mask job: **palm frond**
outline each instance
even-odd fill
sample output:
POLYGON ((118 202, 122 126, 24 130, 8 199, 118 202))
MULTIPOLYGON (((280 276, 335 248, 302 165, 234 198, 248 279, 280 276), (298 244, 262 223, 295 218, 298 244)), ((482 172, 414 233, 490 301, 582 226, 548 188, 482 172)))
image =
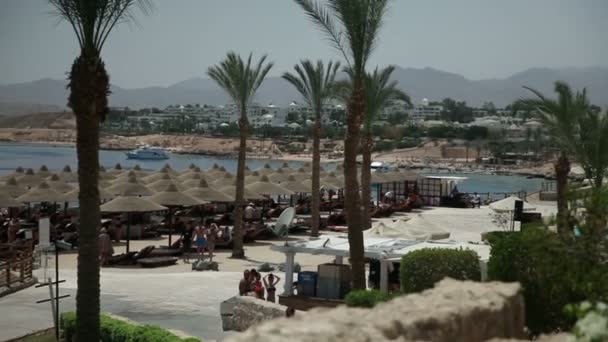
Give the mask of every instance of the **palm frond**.
POLYGON ((389 66, 381 70, 377 68, 370 74, 366 75, 364 87, 366 98, 365 124, 364 128, 369 132, 373 123, 377 118, 380 112, 389 105, 397 101, 402 101, 409 105, 411 105, 410 97, 404 92, 397 88, 397 82, 390 79, 391 76, 395 69, 395 66, 389 66))
POLYGON ((73 0, 48 0, 55 10, 54 13, 61 19, 66 20, 72 27, 77 37, 80 48, 83 50, 93 51, 99 53, 102 49, 110 33, 119 23, 131 21, 135 21, 134 9, 138 8, 142 13, 146 14, 153 8, 149 0, 99 0, 95 1, 73 0))
POLYGON ((293 85, 300 94, 303 99, 316 113, 320 113, 323 107, 332 96, 333 92, 333 87, 340 64, 329 61, 326 67, 322 61, 318 60, 315 64, 309 60, 303 60, 299 64, 294 66, 295 73, 287 72, 283 74, 283 78, 293 85))

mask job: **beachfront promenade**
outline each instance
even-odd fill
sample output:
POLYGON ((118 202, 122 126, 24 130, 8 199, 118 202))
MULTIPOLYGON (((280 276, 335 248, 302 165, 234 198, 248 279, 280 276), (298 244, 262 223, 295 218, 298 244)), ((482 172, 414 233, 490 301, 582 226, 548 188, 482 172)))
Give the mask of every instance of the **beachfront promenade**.
MULTIPOLYGON (((237 294, 238 283, 244 269, 256 268, 262 263, 278 264, 286 261, 283 254, 270 250, 270 246, 283 244, 284 240, 260 240, 245 246, 248 260, 229 259, 230 250, 218 250, 215 259, 219 264, 220 272, 193 272, 190 265, 180 260, 177 265, 153 269, 131 268, 103 268, 101 276, 101 291, 102 311, 121 315, 141 323, 156 324, 166 328, 177 329, 206 340, 219 339, 227 335, 222 332, 219 305, 222 301, 237 294)), ((47 298, 49 292, 46 288, 30 288, 0 299, 0 341, 52 326, 49 304, 35 304, 36 300, 47 298)), ((487 207, 475 209, 431 208, 420 211, 428 220, 450 232, 450 240, 465 242, 480 242, 482 232, 503 229, 492 222, 492 211, 487 207)), ((70 298, 61 301, 61 310, 74 310, 76 283, 76 252, 60 255, 60 278, 66 280, 61 289, 61 294, 71 294, 70 298)), ((316 270, 318 264, 329 262, 331 257, 319 255, 297 254, 296 260, 304 270, 316 270)), ((166 239, 132 241, 131 250, 138 250, 148 245, 166 245, 166 239)), ((535 204, 536 209, 547 216, 554 212, 556 206, 549 204, 535 204)), ((124 246, 115 246, 116 253, 124 252, 124 246)), ((42 280, 44 271, 38 269, 35 274, 42 280)), ((294 240, 307 239, 306 235, 288 238, 294 240)), ((284 274, 277 272, 281 279, 285 279, 284 274)), ((284 284, 278 284, 277 288, 282 289, 284 284)), ((406 216, 416 215, 409 212, 406 216)))

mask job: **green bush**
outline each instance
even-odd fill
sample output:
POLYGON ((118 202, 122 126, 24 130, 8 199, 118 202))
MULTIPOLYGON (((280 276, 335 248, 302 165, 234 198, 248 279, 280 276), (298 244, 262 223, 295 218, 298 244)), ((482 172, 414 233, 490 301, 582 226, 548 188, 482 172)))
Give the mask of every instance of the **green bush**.
POLYGON ((394 298, 394 295, 386 293, 381 291, 375 290, 356 290, 349 293, 345 298, 345 302, 347 306, 352 307, 372 308, 377 304, 381 302, 385 302, 390 300, 394 298))
POLYGON ((488 267, 488 279, 509 282, 518 282, 522 285, 526 312, 526 326, 533 335, 558 331, 570 330, 576 320, 564 311, 566 305, 587 300, 593 301, 608 298, 608 267, 590 256, 589 249, 582 241, 569 238, 560 238, 557 234, 541 228, 527 228, 522 231, 494 236, 490 241, 492 247, 488 267))
MULTIPOLYGON (((100 319, 100 342, 195 342, 200 340, 193 338, 183 339, 166 330, 156 326, 146 325, 134 325, 124 321, 112 318, 103 314, 100 319)), ((74 312, 69 312, 61 315, 60 322, 64 337, 66 341, 73 341, 76 330, 76 316, 74 312)))
POLYGON ((406 293, 419 292, 433 287, 435 283, 446 277, 461 280, 470 280, 481 281, 481 272, 479 262, 479 258, 476 252, 469 250, 453 249, 427 248, 411 252, 403 256, 400 271, 401 287, 402 291, 406 293))

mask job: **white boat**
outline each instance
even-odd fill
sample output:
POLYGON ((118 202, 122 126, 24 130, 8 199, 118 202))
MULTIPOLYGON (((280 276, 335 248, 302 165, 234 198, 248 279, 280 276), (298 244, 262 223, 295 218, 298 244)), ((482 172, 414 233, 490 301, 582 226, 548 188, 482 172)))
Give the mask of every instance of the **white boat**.
POLYGON ((144 146, 131 151, 127 152, 126 153, 128 159, 156 160, 170 159, 168 154, 164 149, 152 147, 144 146))
POLYGON ((374 172, 388 172, 390 169, 390 165, 386 163, 378 161, 373 161, 370 166, 373 173, 374 172))

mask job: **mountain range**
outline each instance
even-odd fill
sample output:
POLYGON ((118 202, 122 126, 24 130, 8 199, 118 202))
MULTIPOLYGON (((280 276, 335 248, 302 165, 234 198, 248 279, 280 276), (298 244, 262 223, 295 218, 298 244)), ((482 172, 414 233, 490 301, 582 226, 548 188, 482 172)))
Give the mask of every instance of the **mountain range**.
MULTIPOLYGON (((608 105, 608 68, 598 67, 553 69, 547 68, 532 68, 503 79, 470 80, 460 75, 430 68, 415 69, 397 67, 393 75, 399 86, 409 94, 415 103, 419 103, 423 98, 439 101, 447 97, 466 102, 470 105, 480 106, 487 101, 491 101, 498 107, 503 107, 517 99, 531 95, 522 86, 529 86, 537 89, 549 96, 553 93, 552 89, 554 81, 561 80, 568 82, 574 89, 586 88, 592 103, 602 106, 608 105)), ((214 105, 226 104, 230 102, 224 92, 211 80, 207 78, 196 77, 176 83, 167 87, 149 87, 134 89, 126 89, 113 84, 111 88, 110 105, 120 107, 127 106, 131 108, 154 107, 163 108, 168 105, 194 103, 214 105)), ((0 85, 0 115, 20 114, 47 109, 65 109, 68 93, 65 80, 42 79, 37 81, 15 84, 0 85)), ((286 105, 293 101, 298 101, 299 97, 295 89, 280 77, 271 77, 266 80, 258 92, 256 101, 262 104, 286 105)))

